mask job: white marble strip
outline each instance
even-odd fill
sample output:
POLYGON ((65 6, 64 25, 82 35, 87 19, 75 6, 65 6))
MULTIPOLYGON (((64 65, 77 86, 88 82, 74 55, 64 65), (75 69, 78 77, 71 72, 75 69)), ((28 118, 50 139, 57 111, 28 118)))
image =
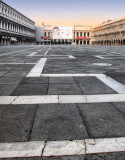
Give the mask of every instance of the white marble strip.
POLYGON ((0 96, 0 105, 6 104, 10 104, 18 97, 16 96, 0 96))
POLYGON ((86 103, 86 97, 83 95, 59 95, 59 103, 86 103))
POLYGON ((35 47, 32 48, 21 50, 16 51, 7 53, 1 54, 0 55, 1 56, 7 55, 20 52, 32 49, 37 48, 35 47))
POLYGON ((33 56, 38 53, 36 52, 34 52, 28 55, 29 56, 33 56))
POLYGON ((99 103, 114 102, 125 102, 125 94, 106 94, 102 95, 85 95, 87 102, 85 103, 99 103))
POLYGON ((101 77, 105 77, 105 75, 103 74, 41 74, 42 77, 95 77, 96 76, 101 77))
POLYGON ((98 103, 115 102, 125 102, 125 94, 106 94, 102 95, 49 95, 27 96, 0 96, 0 104, 32 104, 51 104, 55 103, 56 104, 61 103, 59 104, 68 103, 98 103))
POLYGON ((70 141, 66 140, 68 141, 52 141, 46 142, 46 144, 43 152, 43 156, 47 157, 56 156, 75 155, 79 155, 86 154, 85 151, 85 141, 83 140, 78 140, 70 141))
POLYGON ((47 56, 54 57, 52 56, 57 57, 67 57, 68 56, 68 57, 72 55, 46 55, 47 56))
POLYGON ((125 137, 121 137, 119 138, 109 138, 91 139, 80 140, 68 141, 54 141, 46 142, 46 144, 45 148, 43 152, 43 156, 47 157, 56 156, 63 156, 68 155, 66 156, 74 155, 91 154, 102 153, 119 152, 124 152, 125 150, 125 137))
POLYGON ((59 103, 58 95, 44 95, 42 96, 21 96, 17 97, 15 101, 14 100, 12 104, 49 104, 56 103, 54 104, 59 103))
POLYGON ((77 58, 71 55, 71 56, 68 57, 70 58, 77 58))
POLYGON ((96 76, 97 78, 111 88, 118 93, 125 93, 125 85, 124 85, 109 77, 105 76, 104 77, 96 76))
POLYGON ((104 57, 100 56, 94 56, 100 59, 104 59, 104 57))
POLYGON ((125 56, 120 57, 122 56, 118 57, 112 56, 114 57, 110 58, 105 57, 104 59, 120 59, 123 58, 121 59, 125 58, 125 56))
POLYGON ((17 143, 19 142, 15 143, 0 143, 0 158, 8 158, 23 157, 33 157, 37 156, 37 157, 42 155, 42 151, 44 147, 44 143, 46 142, 40 141, 33 141, 29 142, 21 142, 17 143))
POLYGON ((7 64, 11 65, 20 64, 37 64, 35 63, 0 63, 1 64, 7 64))
POLYGON ((47 60, 47 58, 41 58, 40 60, 32 69, 28 74, 27 77, 40 77, 41 74, 43 70, 45 64, 47 60))
POLYGON ((122 137, 118 138, 108 138, 92 139, 87 139, 85 140, 86 146, 86 154, 100 153, 104 153, 117 152, 125 152, 125 137, 122 137))
POLYGON ((50 48, 43 54, 46 55, 47 55, 51 48, 50 48))
POLYGON ((43 156, 43 157, 62 156, 71 156, 76 155, 95 154, 103 153, 120 152, 125 152, 125 137, 121 137, 117 138, 106 138, 92 139, 76 140, 52 141, 45 142, 43 141, 37 141, 10 143, 0 143, 0 158, 7 158, 24 157, 22 158, 31 157, 39 157, 43 156))

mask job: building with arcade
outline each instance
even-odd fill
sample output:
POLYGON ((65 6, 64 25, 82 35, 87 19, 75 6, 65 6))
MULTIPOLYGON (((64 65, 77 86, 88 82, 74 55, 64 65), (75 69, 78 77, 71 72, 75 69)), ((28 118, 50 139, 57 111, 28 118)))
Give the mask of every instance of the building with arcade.
POLYGON ((34 22, 30 19, 25 16, 21 13, 4 2, 0 0, 0 44, 6 44, 4 45, 15 44, 25 44, 34 43, 35 41, 35 22, 34 22))

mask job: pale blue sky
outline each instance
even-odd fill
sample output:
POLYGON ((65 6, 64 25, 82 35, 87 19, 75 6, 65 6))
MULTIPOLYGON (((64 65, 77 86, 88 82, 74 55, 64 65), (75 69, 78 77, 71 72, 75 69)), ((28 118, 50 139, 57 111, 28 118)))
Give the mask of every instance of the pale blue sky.
POLYGON ((95 25, 107 20, 111 19, 111 20, 119 18, 125 16, 125 0, 4 0, 4 2, 5 2, 13 7, 36 22, 37 25, 42 23, 43 20, 45 24, 65 24, 69 25, 74 24, 95 25))

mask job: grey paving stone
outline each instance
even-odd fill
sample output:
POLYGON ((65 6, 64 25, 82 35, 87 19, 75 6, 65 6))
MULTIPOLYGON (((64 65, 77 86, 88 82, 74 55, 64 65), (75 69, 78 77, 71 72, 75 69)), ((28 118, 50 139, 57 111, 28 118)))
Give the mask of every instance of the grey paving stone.
POLYGON ((50 95, 79 95, 83 94, 83 93, 80 88, 79 88, 77 84, 73 83, 74 84, 49 84, 49 88, 48 93, 50 95))
POLYGON ((9 84, 11 85, 7 84, 0 84, 0 96, 10 96, 13 91, 14 91, 17 86, 17 84, 12 84, 14 85, 9 84))
POLYGON ((29 72, 21 71, 12 71, 8 73, 3 77, 25 77, 28 73, 29 72))
POLYGON ((102 154, 98 154, 99 157, 104 159, 105 160, 125 160, 125 152, 117 152, 115 153, 108 153, 102 154))
POLYGON ((75 83, 74 79, 71 77, 53 77, 49 78, 49 83, 58 84, 62 83, 63 84, 68 84, 75 83))
POLYGON ((97 104, 79 104, 77 105, 81 116, 86 126, 90 136, 92 137, 90 138, 105 138, 120 137, 124 137, 125 135, 125 118, 124 114, 117 109, 113 104, 109 103, 99 103, 97 104))
POLYGON ((4 76, 8 71, 0 71, 0 77, 4 76))
POLYGON ((29 139, 32 128, 32 127, 36 113, 37 106, 35 105, 11 105, 3 106, 5 105, 0 105, 0 143, 5 142, 21 142, 28 141, 29 139))
POLYGON ((124 114, 125 114, 125 102, 119 102, 121 103, 117 102, 116 103, 112 103, 124 114))
POLYGON ((90 95, 93 94, 91 95, 96 94, 115 94, 116 92, 103 83, 95 77, 74 77, 75 80, 78 84, 82 91, 86 94, 90 95))
POLYGON ((85 157, 86 159, 86 155, 82 155, 78 156, 63 156, 59 158, 62 160, 86 160, 85 157))
POLYGON ((11 77, 7 78, 4 77, 0 78, 0 84, 11 84, 9 85, 18 84, 21 82, 22 78, 20 77, 16 78, 18 77, 11 77))
POLYGON ((14 96, 29 95, 46 95, 47 93, 48 88, 48 84, 20 84, 13 92, 11 95, 14 96))
POLYGON ((46 140, 44 141, 53 140, 70 140, 79 139, 77 140, 83 139, 88 137, 85 126, 84 125, 77 109, 75 104, 50 104, 46 105, 40 105, 38 109, 34 125, 31 136, 31 140, 35 141, 40 140, 46 140))
MULTIPOLYGON (((105 160, 105 159, 102 158, 96 155, 88 155, 85 160, 105 160)), ((106 160, 107 160, 107 159, 106 160)))
POLYGON ((31 78, 26 77, 20 82, 23 84, 39 84, 48 83, 49 79, 48 81, 49 78, 43 77, 29 77, 31 78))
MULTIPOLYGON (((0 71, 12 71, 17 67, 15 66, 9 66, 11 67, 5 66, 0 66, 0 71)), ((5 63, 5 62, 4 61, 4 63, 5 63)))
POLYGON ((8 159, 4 158, 5 159, 0 159, 1 160, 61 160, 60 157, 32 157, 30 158, 6 158, 8 159))
POLYGON ((14 71, 29 71, 33 68, 35 64, 24 64, 22 65, 22 64, 17 67, 16 68, 14 71))

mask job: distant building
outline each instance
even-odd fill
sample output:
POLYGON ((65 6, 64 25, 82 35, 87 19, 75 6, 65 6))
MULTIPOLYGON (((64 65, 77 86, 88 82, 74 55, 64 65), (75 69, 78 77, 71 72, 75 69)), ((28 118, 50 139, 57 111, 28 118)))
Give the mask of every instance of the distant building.
POLYGON ((125 17, 124 17, 120 19, 118 19, 113 21, 109 20, 106 22, 104 22, 100 25, 92 29, 92 44, 95 45, 113 46, 121 46, 125 45, 125 17))
POLYGON ((73 26, 65 25, 43 25, 41 26, 36 26, 36 40, 37 44, 69 44, 86 45, 90 45, 91 43, 91 36, 90 27, 86 27, 81 25, 71 25, 73 26))
POLYGON ((0 1, 0 44, 18 44, 31 43, 35 42, 35 22, 34 22, 16 10, 4 2, 2 1, 0 1))

